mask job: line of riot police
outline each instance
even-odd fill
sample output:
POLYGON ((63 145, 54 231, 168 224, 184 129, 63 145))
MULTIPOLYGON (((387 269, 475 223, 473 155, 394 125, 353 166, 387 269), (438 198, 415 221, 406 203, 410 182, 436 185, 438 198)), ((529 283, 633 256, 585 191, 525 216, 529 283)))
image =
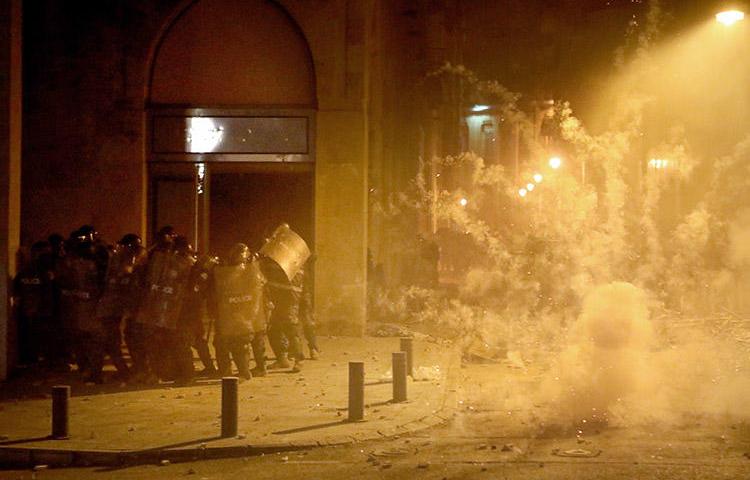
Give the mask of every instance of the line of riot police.
POLYGON ((31 260, 19 273, 15 281, 14 298, 18 317, 21 363, 40 363, 52 369, 68 370, 73 363, 86 382, 102 383, 104 360, 109 356, 121 381, 151 384, 160 381, 191 382, 195 376, 230 375, 232 360, 242 378, 267 375, 265 345, 267 333, 276 359, 268 368, 290 368, 298 372, 304 359, 301 336, 307 340, 311 359, 318 356, 311 302, 310 281, 300 264, 291 280, 266 275, 280 269, 269 256, 252 254, 246 245, 237 243, 223 261, 208 255, 196 255, 188 240, 167 226, 159 230, 154 246, 146 250, 137 234, 127 234, 114 246, 107 246, 92 226, 84 226, 72 233, 66 242, 58 234, 33 245, 31 260), (199 373, 194 370, 193 348, 197 353, 204 368, 199 373), (210 354, 209 337, 213 333, 216 367, 210 354), (122 330, 131 364, 122 353, 122 330), (255 367, 249 368, 250 349, 255 367))

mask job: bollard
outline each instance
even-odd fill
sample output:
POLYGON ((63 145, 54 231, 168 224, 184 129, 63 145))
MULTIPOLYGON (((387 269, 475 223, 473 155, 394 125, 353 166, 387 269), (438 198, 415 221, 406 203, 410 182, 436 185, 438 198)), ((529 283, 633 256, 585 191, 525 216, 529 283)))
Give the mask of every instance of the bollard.
POLYGON ((404 352, 392 352, 393 392, 393 403, 405 402, 407 399, 407 354, 404 352))
POLYGON ((69 408, 70 386, 52 386, 52 430, 51 439, 69 439, 69 408))
POLYGON ((406 370, 408 375, 413 377, 413 339, 406 337, 400 339, 400 351, 406 353, 406 370))
POLYGON ((349 362, 349 392, 348 415, 348 421, 353 422, 358 421, 362 421, 364 417, 364 362, 349 362))
POLYGON ((223 438, 236 436, 238 431, 238 377, 222 377, 222 384, 221 417, 221 436, 223 438))

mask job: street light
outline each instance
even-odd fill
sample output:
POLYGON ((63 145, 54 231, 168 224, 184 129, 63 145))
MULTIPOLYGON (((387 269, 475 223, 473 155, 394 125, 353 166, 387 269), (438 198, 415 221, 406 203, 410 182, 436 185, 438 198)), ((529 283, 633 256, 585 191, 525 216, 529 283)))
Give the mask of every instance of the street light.
POLYGON ((535 184, 533 183, 528 183, 526 186, 527 192, 528 190, 530 192, 534 190, 535 186, 535 184))
POLYGON ((533 175, 533 179, 536 184, 537 182, 537 184, 542 182, 543 178, 542 174, 538 173, 536 173, 533 175))
POLYGON ((518 193, 520 197, 525 197, 527 194, 528 193, 526 189, 524 188, 520 188, 522 189, 519 189, 518 193))
POLYGON ((727 27, 731 26, 740 21, 744 19, 745 15, 743 11, 734 9, 732 10, 727 10, 717 13, 715 17, 717 22, 722 24, 727 27))
POLYGON ((562 159, 558 156, 554 156, 549 159, 549 166, 554 170, 559 169, 562 163, 562 159))
POLYGON ((468 200, 466 198, 462 198, 459 200, 459 204, 463 207, 464 207, 468 204, 468 200))

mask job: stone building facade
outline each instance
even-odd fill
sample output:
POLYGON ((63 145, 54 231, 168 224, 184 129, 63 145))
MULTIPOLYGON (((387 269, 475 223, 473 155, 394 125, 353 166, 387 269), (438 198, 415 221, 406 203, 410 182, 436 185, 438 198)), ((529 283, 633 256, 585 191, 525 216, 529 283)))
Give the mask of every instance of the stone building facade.
MULTIPOLYGON (((315 249, 315 309, 323 330, 340 334, 363 334, 366 319, 367 251, 384 256, 387 239, 371 217, 368 205, 406 187, 416 171, 424 129, 420 120, 425 110, 420 92, 426 70, 442 56, 446 36, 444 20, 451 2, 382 0, 117 0, 109 2, 2 0, 2 45, 3 101, 2 249, 3 283, 14 274, 17 249, 57 231, 63 235, 82 224, 93 224, 110 242, 131 231, 150 239, 161 220, 185 221, 186 232, 202 251, 235 233, 238 238, 253 221, 238 222, 235 231, 225 225, 234 218, 298 217, 302 234, 315 249), (161 117, 188 119, 203 116, 224 120, 231 118, 304 119, 303 131, 296 131, 303 146, 288 153, 274 146, 238 151, 159 150, 161 117), (225 188, 215 199, 195 185, 206 199, 166 180, 209 181, 213 172, 214 189, 225 188), (244 199, 253 205, 247 212, 230 210, 244 199), (255 190, 236 193, 248 184, 255 190)), ((2 286, 4 310, 0 323, 0 379, 13 362, 13 330, 6 282, 2 286)))

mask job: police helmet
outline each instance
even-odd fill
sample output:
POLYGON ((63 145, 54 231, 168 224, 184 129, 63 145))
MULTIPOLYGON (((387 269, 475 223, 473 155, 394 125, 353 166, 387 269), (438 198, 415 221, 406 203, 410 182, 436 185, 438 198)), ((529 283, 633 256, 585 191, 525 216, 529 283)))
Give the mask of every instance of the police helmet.
POLYGON ((134 233, 128 233, 122 237, 118 243, 119 244, 126 247, 131 249, 135 249, 141 246, 142 242, 140 236, 134 233))
POLYGON ((235 243, 230 250, 227 259, 227 263, 230 265, 238 265, 246 262, 250 259, 251 255, 250 249, 246 244, 242 243, 235 243))

